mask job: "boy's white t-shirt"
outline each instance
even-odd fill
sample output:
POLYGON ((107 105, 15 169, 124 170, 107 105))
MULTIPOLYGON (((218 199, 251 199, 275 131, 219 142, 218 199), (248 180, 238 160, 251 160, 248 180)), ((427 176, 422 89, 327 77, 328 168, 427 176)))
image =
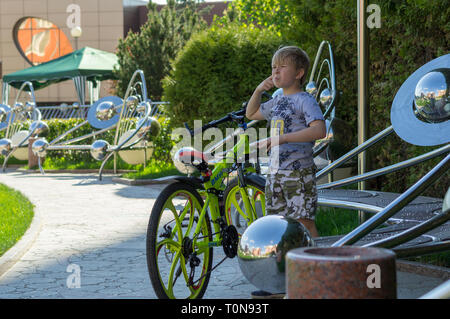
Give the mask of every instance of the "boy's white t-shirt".
MULTIPOLYGON (((307 128, 312 121, 319 120, 324 120, 322 112, 317 102, 313 96, 306 92, 301 92, 290 95, 278 95, 266 102, 261 104, 260 111, 266 120, 270 121, 270 133, 271 137, 301 130, 307 128)), ((298 170, 304 168, 310 167, 314 165, 313 156, 313 148, 314 142, 308 142, 304 143, 287 143, 271 148, 270 153, 269 172, 273 173, 282 170, 298 170)))

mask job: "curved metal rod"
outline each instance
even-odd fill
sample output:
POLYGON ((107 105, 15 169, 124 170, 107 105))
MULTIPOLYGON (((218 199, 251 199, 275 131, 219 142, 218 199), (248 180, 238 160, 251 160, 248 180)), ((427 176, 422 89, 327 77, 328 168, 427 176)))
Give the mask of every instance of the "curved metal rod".
POLYGON ((380 212, 365 222, 345 236, 336 242, 332 244, 332 247, 347 245, 351 245, 363 237, 398 212, 427 188, 438 179, 450 168, 450 153, 423 177, 406 191, 388 205, 380 212))
POLYGON ((98 178, 101 182, 102 178, 102 175, 104 167, 106 163, 111 157, 116 152, 112 152, 110 153, 109 153, 103 161, 99 170, 99 171, 98 175, 99 174, 98 178))
POLYGON ((376 247, 389 248, 394 247, 409 241, 419 236, 424 234, 429 231, 447 222, 450 218, 450 209, 429 219, 394 236, 364 245, 363 247, 376 247))
POLYGON ((350 159, 363 151, 381 140, 390 134, 394 131, 393 126, 389 126, 389 127, 382 131, 366 141, 362 144, 345 154, 338 159, 321 170, 316 174, 316 177, 319 178, 324 175, 331 172, 350 159))
POLYGON ((56 143, 65 137, 69 134, 88 123, 88 122, 86 119, 85 121, 79 124, 67 131, 61 135, 52 140, 49 144, 50 145, 52 145, 56 143))
POLYGON ((419 298, 420 299, 450 299, 450 280, 447 280, 447 281, 435 288, 419 298))
POLYGON ((126 101, 129 96, 133 86, 132 85, 134 82, 135 78, 139 75, 142 83, 143 97, 146 102, 148 98, 148 96, 147 89, 144 74, 142 70, 136 70, 133 75, 129 83, 124 97, 123 102, 124 107, 122 107, 121 111, 117 125, 116 132, 114 140, 114 144, 117 145, 118 143, 119 136, 119 132, 121 128, 121 123, 127 108, 126 103, 126 101))
POLYGON ((401 169, 415 165, 446 153, 446 152, 450 152, 450 144, 449 144, 442 147, 429 152, 410 159, 405 161, 401 162, 362 174, 355 176, 338 180, 334 182, 323 184, 317 186, 318 189, 326 189, 340 187, 348 185, 386 174, 394 172, 401 169))
POLYGON ((35 96, 33 85, 31 82, 27 81, 24 81, 21 86, 15 99, 14 105, 15 104, 17 103, 19 99, 21 94, 26 86, 30 87, 29 88, 29 91, 31 95, 32 101, 34 104, 35 105, 36 105, 36 101, 35 96))
POLYGON ((9 158, 12 154, 15 149, 12 150, 12 151, 8 153, 4 160, 2 167, 2 171, 5 172, 6 168, 7 162, 9 158))
MULTIPOLYGON (((61 146, 66 145, 80 141, 103 133, 113 128, 117 125, 117 124, 118 123, 114 124, 109 127, 96 131, 93 132, 82 136, 71 139, 55 145, 57 145, 61 146)), ((80 124, 85 124, 84 122, 80 124)), ((68 134, 63 134, 65 135, 69 134, 67 133, 68 134)), ((74 130, 73 128, 72 131, 74 130)))
POLYGON ((45 175, 45 171, 43 169, 41 161, 41 157, 38 156, 38 166, 40 171, 42 175, 45 175))
POLYGON ((396 248, 392 249, 396 254, 397 258, 402 258, 413 257, 440 252, 450 250, 450 240, 439 242, 434 242, 429 244, 425 244, 404 248, 396 248))

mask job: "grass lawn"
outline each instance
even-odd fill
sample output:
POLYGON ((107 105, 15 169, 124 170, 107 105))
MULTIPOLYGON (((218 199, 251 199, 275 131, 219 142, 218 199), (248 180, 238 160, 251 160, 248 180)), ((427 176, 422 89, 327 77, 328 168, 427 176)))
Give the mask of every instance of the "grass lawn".
POLYGON ((140 167, 138 168, 137 172, 133 172, 127 173, 123 175, 124 178, 135 179, 154 179, 166 176, 177 175, 183 175, 175 167, 172 162, 168 162, 157 160, 152 158, 147 164, 146 168, 140 167))
POLYGON ((320 236, 328 236, 343 235, 348 233, 354 229, 359 225, 358 212, 355 210, 349 210, 338 208, 331 208, 319 207, 316 214, 316 226, 320 236))
POLYGON ((30 225, 34 214, 33 210, 33 206, 27 198, 19 192, 8 187, 3 184, 0 184, 0 256, 2 255, 20 239, 30 225))

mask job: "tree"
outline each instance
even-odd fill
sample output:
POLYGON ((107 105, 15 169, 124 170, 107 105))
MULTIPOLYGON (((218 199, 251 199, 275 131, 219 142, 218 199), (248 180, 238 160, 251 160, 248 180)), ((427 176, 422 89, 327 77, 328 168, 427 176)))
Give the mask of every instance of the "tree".
POLYGON ((224 16, 215 18, 215 25, 219 27, 227 25, 231 23, 236 23, 243 27, 253 28, 255 27, 267 29, 274 32, 279 36, 295 22, 296 16, 292 14, 291 6, 289 0, 234 0, 229 4, 224 16))
POLYGON ((206 23, 201 17, 202 12, 198 10, 198 0, 168 0, 166 5, 158 12, 155 4, 150 1, 147 6, 148 10, 148 21, 143 25, 138 33, 129 32, 125 39, 120 39, 117 51, 119 68, 113 71, 118 78, 117 93, 120 96, 124 96, 129 81, 135 70, 140 69, 144 71, 145 76, 150 97, 154 100, 160 100, 162 96, 162 88, 161 81, 169 72, 171 68, 170 63, 175 57, 177 53, 189 39, 192 34, 206 27, 206 23))

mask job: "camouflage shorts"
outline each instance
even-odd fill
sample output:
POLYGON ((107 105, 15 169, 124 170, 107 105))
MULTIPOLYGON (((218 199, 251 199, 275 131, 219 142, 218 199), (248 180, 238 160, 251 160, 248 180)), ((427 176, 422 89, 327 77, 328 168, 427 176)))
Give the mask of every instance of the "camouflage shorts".
POLYGON ((314 220, 317 206, 317 196, 316 179, 315 175, 316 169, 314 165, 313 167, 302 169, 298 171, 280 171, 274 174, 268 174, 265 187, 266 205, 267 214, 278 214, 296 219, 300 218, 314 220))

